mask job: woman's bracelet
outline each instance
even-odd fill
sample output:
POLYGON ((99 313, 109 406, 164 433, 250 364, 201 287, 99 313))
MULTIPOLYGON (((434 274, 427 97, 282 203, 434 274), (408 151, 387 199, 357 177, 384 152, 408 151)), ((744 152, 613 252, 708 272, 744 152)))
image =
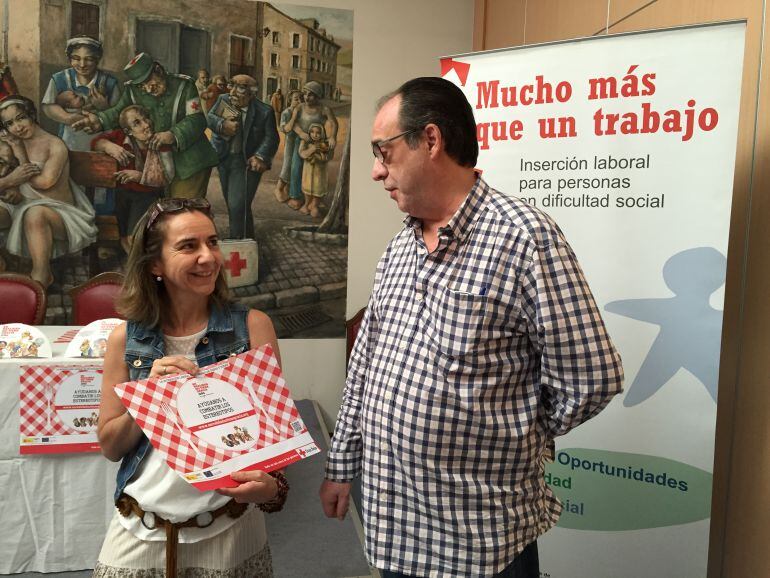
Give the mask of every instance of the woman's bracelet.
POLYGON ((279 511, 282 509, 286 501, 289 488, 289 483, 283 473, 279 472, 268 472, 275 479, 277 486, 277 491, 275 496, 269 501, 257 504, 259 509, 266 513, 271 513, 279 511))

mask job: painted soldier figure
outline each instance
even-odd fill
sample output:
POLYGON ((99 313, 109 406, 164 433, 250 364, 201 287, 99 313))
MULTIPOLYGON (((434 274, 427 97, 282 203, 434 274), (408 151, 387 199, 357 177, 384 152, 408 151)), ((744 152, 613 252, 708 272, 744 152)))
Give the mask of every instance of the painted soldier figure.
POLYGON ((168 195, 172 197, 201 198, 205 196, 212 167, 217 164, 217 155, 205 135, 206 121, 195 84, 189 76, 168 73, 148 53, 139 53, 126 65, 123 72, 127 78, 124 91, 116 105, 98 113, 84 113, 86 119, 74 124, 73 128, 85 130, 90 133, 118 128, 120 112, 129 105, 136 104, 143 106, 150 114, 155 132, 148 145, 151 151, 167 145, 172 147, 176 174, 168 188, 168 195))
POLYGON ((247 75, 236 75, 230 81, 228 94, 220 95, 213 107, 207 112, 208 126, 213 132, 211 143, 216 150, 219 158, 219 176, 229 215, 229 237, 234 238, 254 238, 254 223, 251 206, 263 172, 270 169, 272 160, 277 150, 279 141, 273 108, 256 98, 257 80, 247 75))

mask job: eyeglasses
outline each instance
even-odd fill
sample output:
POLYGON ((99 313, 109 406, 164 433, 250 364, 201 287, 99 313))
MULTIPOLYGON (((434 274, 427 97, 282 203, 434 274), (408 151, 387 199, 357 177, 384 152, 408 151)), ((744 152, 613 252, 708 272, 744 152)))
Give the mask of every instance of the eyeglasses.
POLYGON ((372 142, 372 151, 374 156, 380 163, 385 164, 385 160, 383 150, 382 152, 381 146, 397 139, 416 132, 423 130, 424 126, 419 128, 411 129, 403 132, 391 137, 374 142, 372 142))
POLYGON ((236 89, 234 90, 239 94, 245 94, 251 90, 251 87, 247 85, 234 83, 231 82, 227 84, 227 89, 230 90, 236 89))
POLYGON ((173 213, 185 210, 197 210, 202 212, 207 215, 211 216, 211 205, 206 199, 171 198, 159 200, 154 206, 146 225, 146 230, 150 230, 160 215, 166 213, 173 213))

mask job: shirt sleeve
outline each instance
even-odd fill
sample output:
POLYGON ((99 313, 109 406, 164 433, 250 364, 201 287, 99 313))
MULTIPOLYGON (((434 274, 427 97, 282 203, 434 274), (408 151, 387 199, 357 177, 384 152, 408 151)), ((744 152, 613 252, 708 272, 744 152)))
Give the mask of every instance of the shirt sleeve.
POLYGON ((547 427, 553 437, 562 435, 599 413, 614 396, 622 391, 623 371, 620 357, 610 339, 600 313, 572 249, 565 240, 560 239, 534 250, 528 267, 524 273, 522 287, 522 308, 530 324, 530 337, 540 354, 540 400, 547 427))
POLYGON ((110 130, 118 128, 118 121, 120 113, 124 108, 132 103, 131 101, 130 92, 131 88, 129 86, 125 86, 116 104, 106 110, 97 112, 95 113, 99 120, 102 126, 102 130, 110 130))
POLYGON ((361 474, 363 454, 363 445, 360 424, 364 386, 369 363, 372 357, 378 331, 376 300, 377 289, 386 257, 383 257, 378 266, 373 290, 359 329, 348 367, 346 383, 343 393, 343 398, 327 458, 325 473, 325 479, 337 482, 349 482, 361 474))
POLYGON ((45 93, 41 101, 41 104, 55 104, 55 100, 57 95, 56 87, 53 78, 51 78, 48 85, 45 93))
POLYGON ((206 118, 203 113, 200 102, 200 98, 193 82, 188 80, 181 80, 184 84, 180 107, 184 106, 185 116, 180 120, 172 119, 172 125, 170 131, 175 135, 177 149, 183 151, 189 148, 202 138, 205 138, 205 130, 207 126, 206 118))

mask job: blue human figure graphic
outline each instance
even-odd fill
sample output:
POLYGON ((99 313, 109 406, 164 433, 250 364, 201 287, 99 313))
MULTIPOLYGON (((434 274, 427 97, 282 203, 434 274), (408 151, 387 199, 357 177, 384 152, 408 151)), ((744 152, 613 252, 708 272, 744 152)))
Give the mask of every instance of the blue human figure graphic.
POLYGON ((722 286, 725 278, 726 258, 716 249, 709 247, 699 247, 680 252, 668 259, 663 268, 663 279, 676 296, 669 298, 631 299, 610 302, 604 307, 607 311, 645 322, 660 325, 660 332, 652 345, 624 399, 624 405, 630 407, 641 403, 656 393, 681 368, 686 369, 703 383, 713 400, 716 402, 722 318, 722 311, 713 308, 709 303, 710 295, 722 286))

